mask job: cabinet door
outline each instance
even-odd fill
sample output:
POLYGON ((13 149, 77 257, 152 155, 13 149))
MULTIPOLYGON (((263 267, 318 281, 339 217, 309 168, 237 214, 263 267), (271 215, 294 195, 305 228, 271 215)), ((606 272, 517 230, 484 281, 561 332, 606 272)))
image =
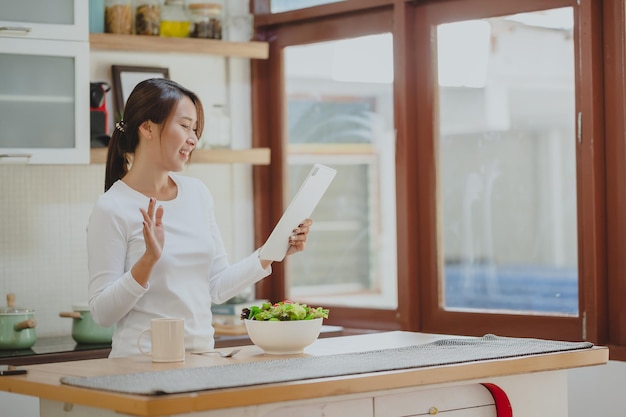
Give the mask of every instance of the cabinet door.
POLYGON ((35 40, 31 39, 5 39, 0 44, 0 124, 0 163, 17 161, 38 164, 88 163, 90 142, 89 135, 89 97, 88 62, 89 42, 35 40))
POLYGON ((82 0, 0 0, 0 37, 12 37, 38 39, 79 40, 88 41, 88 0, 82 0))

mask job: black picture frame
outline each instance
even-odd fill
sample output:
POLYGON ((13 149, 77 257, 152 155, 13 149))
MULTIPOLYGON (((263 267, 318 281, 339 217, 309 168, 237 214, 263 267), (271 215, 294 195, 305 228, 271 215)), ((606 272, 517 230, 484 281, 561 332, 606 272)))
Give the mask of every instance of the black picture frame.
POLYGON ((131 66, 121 65, 112 65, 112 86, 116 109, 115 120, 119 121, 122 117, 126 100, 136 85, 140 82, 150 78, 162 78, 169 79, 169 69, 162 67, 131 66))

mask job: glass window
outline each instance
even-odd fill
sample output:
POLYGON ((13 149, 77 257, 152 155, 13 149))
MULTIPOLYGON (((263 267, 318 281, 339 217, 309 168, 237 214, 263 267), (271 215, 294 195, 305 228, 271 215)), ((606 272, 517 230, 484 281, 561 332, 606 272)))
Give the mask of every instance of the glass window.
POLYGON ((470 310, 578 315, 578 281, 575 128, 575 76, 572 8, 553 10, 439 25, 437 32, 439 118, 438 122, 439 174, 441 193, 443 273, 443 307, 447 310, 470 310))
POLYGON ((307 244, 307 257, 286 258, 287 297, 312 304, 362 307, 393 308, 397 307, 395 208, 395 136, 393 120, 393 96, 392 37, 389 33, 350 39, 286 47, 285 60, 288 145, 287 151, 288 167, 287 183, 289 195, 293 196, 313 163, 319 162, 337 169, 338 173, 313 215, 314 227, 307 244))
POLYGON ((271 0, 271 13, 278 13, 295 10, 316 6, 326 4, 339 2, 345 0, 271 0))

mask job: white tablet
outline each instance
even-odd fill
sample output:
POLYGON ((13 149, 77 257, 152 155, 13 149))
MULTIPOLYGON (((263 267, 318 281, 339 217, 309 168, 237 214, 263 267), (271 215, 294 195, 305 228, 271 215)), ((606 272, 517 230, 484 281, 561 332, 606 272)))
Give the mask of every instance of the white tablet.
POLYGON ((304 220, 309 218, 336 175, 336 170, 320 164, 315 164, 311 169, 307 176, 280 219, 267 240, 261 249, 259 255, 260 259, 276 261, 282 261, 286 255, 289 247, 289 238, 295 228, 304 220))

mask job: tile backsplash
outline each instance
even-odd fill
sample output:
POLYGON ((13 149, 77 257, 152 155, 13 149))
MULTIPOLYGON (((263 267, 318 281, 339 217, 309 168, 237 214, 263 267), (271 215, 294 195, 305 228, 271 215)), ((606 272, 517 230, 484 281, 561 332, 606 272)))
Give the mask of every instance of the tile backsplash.
MULTIPOLYGON (((88 278, 86 252, 86 226, 95 200, 103 191, 105 165, 38 166, 15 165, 0 165, 0 280, 0 306, 5 306, 6 293, 15 292, 17 306, 35 309, 38 337, 47 336, 69 335, 71 331, 71 320, 59 317, 59 311, 71 311, 73 304, 86 302, 88 278)), ((232 258, 252 250, 252 236, 248 233, 238 240, 234 237, 238 227, 247 224, 252 219, 233 221, 234 217, 251 211, 250 207, 251 198, 247 197, 248 185, 239 181, 235 184, 234 178, 249 178, 244 168, 227 165, 199 165, 190 165, 183 174, 195 176, 203 180, 211 191, 216 202, 216 216, 227 248, 232 258), (237 251, 233 249, 237 240, 237 251)))

